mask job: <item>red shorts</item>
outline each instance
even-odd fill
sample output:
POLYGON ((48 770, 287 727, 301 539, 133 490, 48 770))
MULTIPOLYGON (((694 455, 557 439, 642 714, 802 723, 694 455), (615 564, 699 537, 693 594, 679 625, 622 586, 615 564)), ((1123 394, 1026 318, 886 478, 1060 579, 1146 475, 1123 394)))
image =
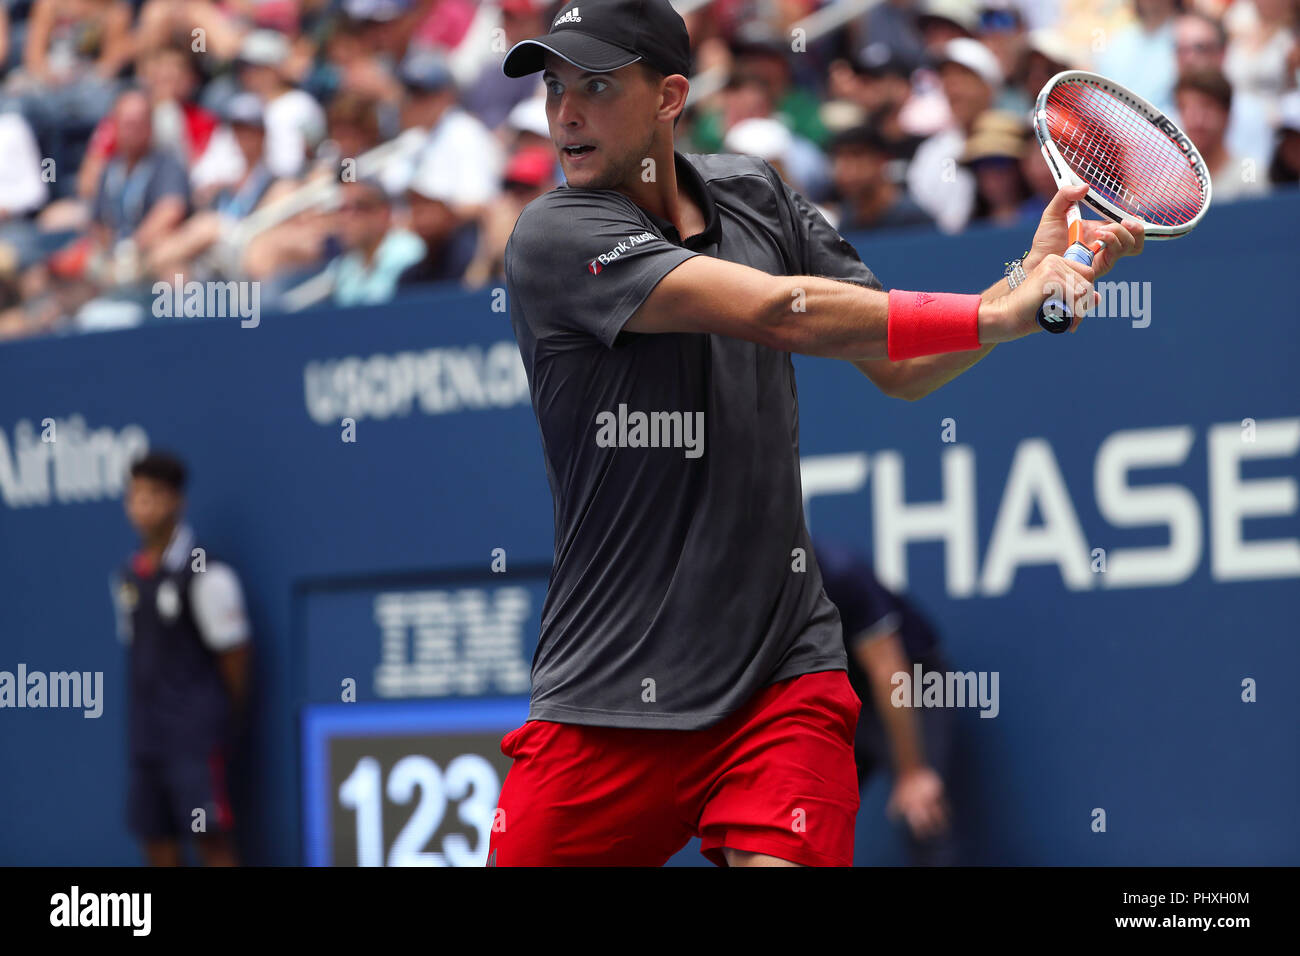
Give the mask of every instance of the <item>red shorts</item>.
POLYGON ((500 750, 514 761, 504 781, 491 837, 488 864, 500 866, 593 865, 661 866, 694 836, 700 836, 702 853, 714 864, 726 865, 722 847, 765 854, 805 865, 851 866, 859 797, 853 740, 861 705, 843 670, 805 674, 763 688, 743 707, 710 728, 689 731, 598 727, 533 720, 506 735, 500 750))

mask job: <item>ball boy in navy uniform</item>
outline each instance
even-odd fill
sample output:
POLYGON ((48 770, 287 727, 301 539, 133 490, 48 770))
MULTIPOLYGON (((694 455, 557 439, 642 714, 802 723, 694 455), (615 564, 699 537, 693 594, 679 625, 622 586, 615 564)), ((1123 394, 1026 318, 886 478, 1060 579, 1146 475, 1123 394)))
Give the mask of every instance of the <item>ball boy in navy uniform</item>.
POLYGON ((184 836, 193 832, 201 859, 208 865, 236 865, 226 771, 234 724, 243 712, 249 673, 249 629, 239 582, 231 568, 216 561, 198 546, 192 530, 182 522, 186 468, 178 458, 154 451, 133 464, 124 503, 128 519, 140 537, 141 548, 114 578, 119 637, 129 648, 129 761, 128 825, 152 866, 181 865, 184 836))

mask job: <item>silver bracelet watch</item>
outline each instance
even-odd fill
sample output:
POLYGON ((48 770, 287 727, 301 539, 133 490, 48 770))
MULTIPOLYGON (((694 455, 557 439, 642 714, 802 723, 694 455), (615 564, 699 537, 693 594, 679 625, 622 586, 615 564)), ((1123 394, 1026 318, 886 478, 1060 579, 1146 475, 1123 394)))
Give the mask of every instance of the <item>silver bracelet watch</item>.
POLYGON ((1028 254, 1027 250, 1022 256, 1012 261, 1005 264, 1005 268, 1004 275, 1007 279, 1009 287, 1012 291, 1027 278, 1022 264, 1024 259, 1028 254))

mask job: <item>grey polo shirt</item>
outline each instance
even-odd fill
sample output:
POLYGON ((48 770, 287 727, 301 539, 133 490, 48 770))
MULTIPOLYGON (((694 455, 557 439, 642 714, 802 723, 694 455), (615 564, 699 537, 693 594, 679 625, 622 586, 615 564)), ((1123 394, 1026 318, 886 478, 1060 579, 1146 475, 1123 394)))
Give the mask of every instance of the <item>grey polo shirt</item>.
POLYGON ((634 334, 622 328, 664 275, 697 254, 745 264, 772 274, 825 276, 881 288, 853 249, 804 198, 788 188, 766 162, 748 156, 677 154, 678 182, 692 194, 707 219, 705 231, 682 242, 675 228, 614 191, 559 187, 529 203, 519 218, 504 254, 511 319, 528 377, 554 503, 554 563, 532 669, 531 720, 648 729, 703 729, 743 706, 761 687, 802 674, 847 668, 839 615, 824 591, 802 514, 796 384, 790 354, 733 338, 710 334, 634 334))

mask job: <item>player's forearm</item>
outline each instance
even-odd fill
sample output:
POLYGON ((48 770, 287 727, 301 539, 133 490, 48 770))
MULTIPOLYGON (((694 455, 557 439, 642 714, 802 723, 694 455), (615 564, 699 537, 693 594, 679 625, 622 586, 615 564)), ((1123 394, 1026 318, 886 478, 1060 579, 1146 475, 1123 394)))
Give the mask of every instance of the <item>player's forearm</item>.
POLYGON ((867 376, 887 395, 912 401, 922 398, 951 381, 978 362, 995 347, 990 344, 975 350, 928 356, 896 362, 880 359, 853 361, 854 365, 867 376))
MULTIPOLYGON (((763 290, 763 322, 769 345, 789 352, 861 362, 888 358, 890 346, 891 295, 848 282, 809 276, 772 277, 772 284, 763 290)), ((992 345, 1024 336, 1028 330, 1016 311, 1024 312, 1024 303, 1009 306, 1011 291, 1005 281, 999 281, 976 297, 935 294, 924 298, 932 308, 919 327, 926 338, 933 337, 932 357, 947 358, 918 367, 924 369, 908 387, 933 390, 982 359, 992 345), (954 345, 954 340, 970 344, 954 345)), ((899 336, 905 347, 916 344, 918 319, 909 294, 903 296, 895 323, 900 323, 899 336)))
POLYGON ((763 324, 768 336, 766 344, 784 351, 819 357, 850 359, 886 358, 888 346, 888 294, 851 283, 810 276, 773 277, 772 289, 765 299, 763 324))

